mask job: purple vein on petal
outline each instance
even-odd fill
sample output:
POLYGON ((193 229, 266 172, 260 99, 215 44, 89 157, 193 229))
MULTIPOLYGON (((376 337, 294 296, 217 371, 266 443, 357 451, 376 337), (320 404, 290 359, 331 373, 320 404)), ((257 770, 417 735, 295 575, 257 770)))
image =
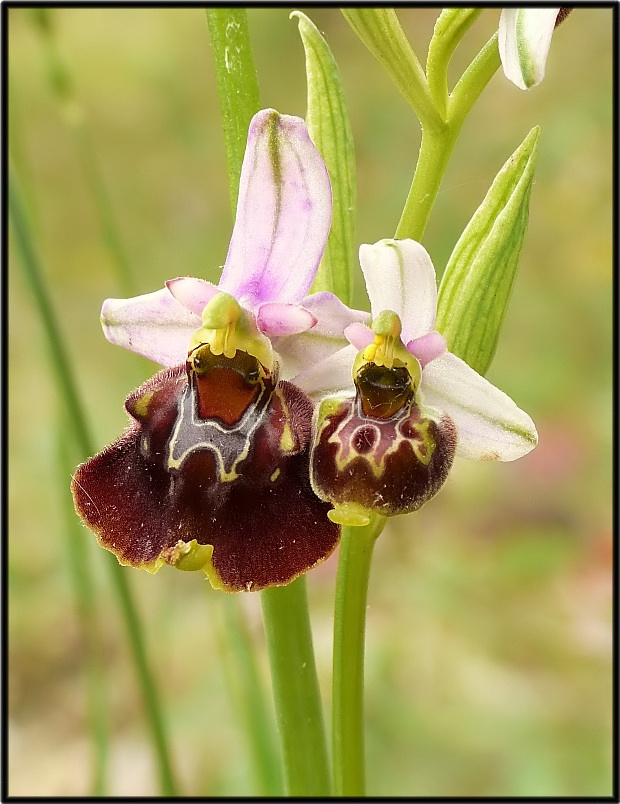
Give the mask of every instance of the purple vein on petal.
POLYGON ((304 122, 299 118, 280 115, 273 110, 262 110, 252 121, 242 170, 237 217, 220 285, 221 289, 233 294, 245 305, 255 310, 262 303, 270 301, 293 302, 301 300, 312 284, 326 241, 331 219, 331 190, 326 169, 321 157, 309 138, 304 122))

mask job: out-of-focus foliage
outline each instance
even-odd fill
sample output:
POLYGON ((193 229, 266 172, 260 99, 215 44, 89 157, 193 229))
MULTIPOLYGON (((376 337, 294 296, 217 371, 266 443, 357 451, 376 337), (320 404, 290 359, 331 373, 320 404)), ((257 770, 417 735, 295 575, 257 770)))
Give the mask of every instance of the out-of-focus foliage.
MULTIPOLYGON (((579 8, 556 31, 544 83, 524 94, 497 73, 464 127, 423 242, 439 271, 498 169, 533 125, 541 125, 537 167, 519 276, 489 378, 532 415, 540 431, 540 446, 516 464, 458 464, 441 494, 416 515, 392 521, 378 543, 371 582, 368 618, 367 685, 369 795, 598 796, 610 794, 611 738, 611 99, 612 9, 579 8)), ((53 9, 57 45, 73 76, 139 293, 152 291, 177 274, 217 279, 231 231, 223 142, 204 10, 197 9, 53 9)), ((64 532, 70 515, 69 478, 58 470, 63 435, 56 390, 37 313, 11 249, 9 273, 9 717, 9 792, 17 796, 88 794, 90 746, 86 716, 83 641, 74 605, 64 532)), ((51 92, 44 52, 29 9, 9 9, 9 149, 21 182, 70 353, 99 448, 117 436, 125 424, 123 397, 154 371, 154 365, 107 344, 97 322, 102 299, 121 294, 76 148, 51 92)), ((227 697, 220 597, 198 576, 163 569, 157 577, 130 570, 169 719, 172 748, 187 795, 252 794, 253 780, 239 720, 227 697)), ((407 193, 419 142, 419 128, 407 105, 335 8, 305 10, 325 35, 340 67, 352 120, 358 171, 358 243, 392 236, 407 193)), ((113 595, 93 538, 86 530, 102 613, 113 737, 108 792, 123 796, 158 792, 135 681, 113 595)), ((289 7, 248 11, 264 106, 303 116, 306 98, 303 48, 289 7)), ((321 683, 329 701, 334 559, 308 577, 321 683)), ((418 8, 398 11, 404 28, 422 61, 438 11, 418 8)), ((466 36, 451 66, 453 79, 497 26, 498 12, 489 8, 466 36)), ((249 594, 243 600, 266 672, 258 599, 249 594)), ((354 302, 367 305, 359 274, 354 302)))

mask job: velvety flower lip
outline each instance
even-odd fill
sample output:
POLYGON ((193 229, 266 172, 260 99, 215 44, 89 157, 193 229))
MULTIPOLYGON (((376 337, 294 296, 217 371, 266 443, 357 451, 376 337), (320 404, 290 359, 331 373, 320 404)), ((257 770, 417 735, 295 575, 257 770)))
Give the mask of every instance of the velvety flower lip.
POLYGON ((326 517, 329 506, 315 496, 309 484, 308 453, 312 407, 308 398, 291 384, 264 374, 259 391, 247 405, 248 384, 244 382, 244 371, 252 367, 252 359, 240 352, 234 362, 216 355, 211 372, 199 375, 183 366, 162 370, 130 395, 125 404, 130 424, 118 440, 77 468, 71 485, 77 512, 96 535, 101 546, 115 554, 120 563, 154 572, 167 563, 185 570, 204 571, 213 586, 229 592, 256 591, 269 586, 286 584, 328 557, 339 541, 340 529, 326 517))
POLYGON ((324 250, 331 223, 331 188, 325 164, 310 138, 304 120, 265 109, 255 115, 250 124, 246 151, 241 173, 236 220, 219 285, 195 277, 179 277, 168 281, 163 289, 130 299, 108 299, 103 305, 101 319, 104 332, 109 341, 147 357, 164 366, 172 366, 184 362, 190 337, 201 325, 201 314, 206 305, 218 293, 224 292, 235 298, 252 317, 261 333, 271 339, 276 339, 283 379, 292 378, 300 369, 300 346, 295 340, 303 335, 303 365, 315 363, 345 345, 343 330, 349 323, 367 320, 367 314, 347 308, 331 292, 308 295, 324 250))
POLYGON ((518 87, 525 90, 535 86, 543 80, 553 32, 561 9, 557 7, 542 8, 538 7, 519 8, 509 7, 502 9, 499 22, 498 41, 500 56, 506 77, 518 87))
MULTIPOLYGON (((420 385, 418 389, 420 404, 448 415, 455 424, 457 432, 456 454, 470 459, 511 461, 523 456, 536 446, 538 438, 533 420, 504 393, 490 383, 459 358, 447 351, 443 337, 434 330, 437 296, 435 271, 430 257, 422 245, 412 240, 388 240, 360 247, 360 261, 370 299, 373 321, 383 310, 392 310, 402 321, 402 341, 419 362, 422 368, 420 385)), ((363 324, 355 323, 344 331, 351 344, 300 375, 297 382, 300 388, 316 385, 320 376, 324 395, 354 392, 351 370, 357 354, 371 343, 374 333, 363 324)))

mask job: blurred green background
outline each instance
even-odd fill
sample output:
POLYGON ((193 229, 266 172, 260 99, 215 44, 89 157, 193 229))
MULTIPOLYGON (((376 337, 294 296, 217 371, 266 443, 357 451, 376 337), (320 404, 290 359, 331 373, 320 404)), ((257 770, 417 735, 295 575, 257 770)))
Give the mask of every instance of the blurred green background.
MULTIPOLYGON (((498 169, 536 123, 542 129, 530 217, 517 285, 489 378, 532 415, 539 429, 540 446, 514 465, 458 462, 443 492, 416 515, 392 521, 377 544, 369 597, 367 647, 368 795, 465 796, 602 796, 611 794, 611 674, 612 8, 578 8, 555 34, 544 83, 525 94, 497 73, 465 125, 424 240, 439 272, 498 169)), ((222 132, 205 13, 199 9, 66 8, 51 11, 53 45, 70 71, 138 294, 158 289, 167 278, 189 274, 215 280, 225 257, 231 226, 222 132)), ((43 329, 12 242, 9 255, 9 792, 14 796, 88 795, 92 779, 84 658, 85 639, 76 610, 67 536, 73 526, 68 473, 60 468, 67 432, 43 329)), ((125 425, 124 397, 157 367, 106 343, 97 320, 103 298, 125 294, 106 244, 74 134, 54 96, 45 42, 27 8, 10 8, 9 17, 9 147, 35 232, 35 239, 98 448, 115 439, 125 425)), ((165 568, 156 576, 128 569, 169 723, 169 741, 186 795, 249 795, 256 790, 241 719, 228 693, 222 597, 202 577, 165 568)), ((358 243, 392 236, 407 193, 419 142, 419 126, 407 105, 335 8, 306 10, 325 35, 340 66, 353 125, 358 173, 358 243)), ((88 543, 102 623, 111 741, 108 793, 123 796, 159 793, 140 697, 109 577, 91 533, 78 530, 88 543)), ((304 116, 306 93, 302 44, 287 8, 253 8, 248 15, 264 106, 304 116)), ((334 558, 307 576, 322 689, 329 708, 334 558)), ((453 62, 452 77, 457 76, 497 26, 498 10, 488 9, 465 38, 453 62)), ((401 9, 400 19, 422 61, 438 10, 401 9)), ((259 598, 250 594, 240 597, 267 681, 259 598)), ((356 304, 367 307, 361 277, 357 277, 356 304)))

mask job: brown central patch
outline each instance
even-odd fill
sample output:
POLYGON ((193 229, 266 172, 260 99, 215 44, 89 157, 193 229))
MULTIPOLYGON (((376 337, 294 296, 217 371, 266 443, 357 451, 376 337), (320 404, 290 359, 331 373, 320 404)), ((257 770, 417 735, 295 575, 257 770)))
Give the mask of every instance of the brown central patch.
POLYGON ((259 383, 251 383, 240 373, 233 368, 215 367, 209 369, 203 374, 196 374, 195 379, 198 395, 198 414, 201 419, 207 420, 215 418, 225 425, 230 427, 238 423, 250 405, 256 401, 261 389, 259 383))

